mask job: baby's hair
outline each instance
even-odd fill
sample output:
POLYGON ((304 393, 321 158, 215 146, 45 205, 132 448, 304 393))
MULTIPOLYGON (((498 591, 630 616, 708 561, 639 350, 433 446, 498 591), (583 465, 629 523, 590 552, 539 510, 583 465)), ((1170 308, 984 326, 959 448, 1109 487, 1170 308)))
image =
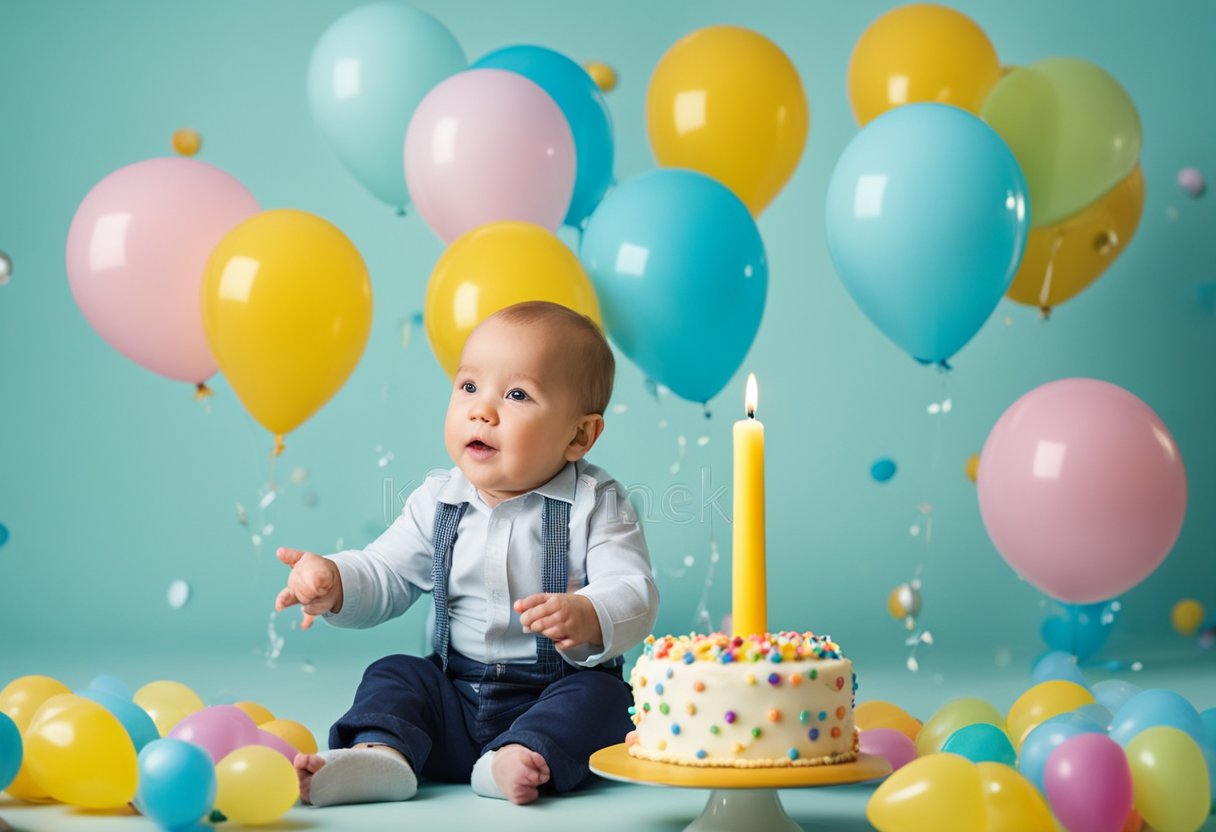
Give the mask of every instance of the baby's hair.
POLYGON ((545 301, 526 301, 502 309, 489 316, 486 320, 495 320, 514 325, 530 325, 537 324, 563 328, 563 352, 567 358, 566 365, 571 375, 571 382, 580 392, 587 412, 602 415, 607 408, 613 388, 615 372, 615 360, 611 349, 598 324, 588 316, 556 303, 545 301))

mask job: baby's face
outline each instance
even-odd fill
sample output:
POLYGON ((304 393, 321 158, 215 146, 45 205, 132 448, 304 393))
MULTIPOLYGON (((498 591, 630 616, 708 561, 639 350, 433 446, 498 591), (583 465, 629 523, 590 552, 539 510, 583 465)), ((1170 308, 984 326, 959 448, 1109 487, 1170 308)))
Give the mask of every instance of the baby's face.
POLYGON ((565 368, 558 336, 541 327, 516 325, 494 320, 481 325, 467 340, 454 382, 445 422, 445 443, 451 458, 491 505, 531 491, 555 476, 568 461, 582 456, 569 447, 579 430, 579 418, 584 415, 565 368))

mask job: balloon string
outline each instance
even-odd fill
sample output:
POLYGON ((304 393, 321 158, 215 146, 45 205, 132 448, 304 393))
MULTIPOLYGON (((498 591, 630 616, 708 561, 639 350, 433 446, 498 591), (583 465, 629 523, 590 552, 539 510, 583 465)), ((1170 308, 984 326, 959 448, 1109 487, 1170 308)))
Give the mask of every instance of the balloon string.
POLYGON ((285 448, 286 447, 283 436, 280 434, 275 434, 274 441, 274 446, 272 456, 272 462, 280 456, 285 448))
POLYGON ((1049 302, 1054 270, 1054 262, 1063 239, 1062 233, 1057 229, 1052 243, 1052 247, 1039 297, 1039 304, 1042 317, 1047 320, 1050 316, 1051 308, 1049 302))
POLYGON ((198 382, 196 386, 194 397, 197 402, 213 396, 213 391, 203 382, 198 382))

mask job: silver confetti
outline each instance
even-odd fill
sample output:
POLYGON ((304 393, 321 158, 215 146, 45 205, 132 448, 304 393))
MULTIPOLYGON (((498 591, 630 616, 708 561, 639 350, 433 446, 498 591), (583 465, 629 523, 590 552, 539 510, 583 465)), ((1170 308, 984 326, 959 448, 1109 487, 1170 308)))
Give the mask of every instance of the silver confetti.
POLYGON ((290 476, 291 482, 297 485, 301 484, 307 480, 309 476, 309 469, 305 467, 300 466, 293 469, 290 476))
POLYGON ((13 266, 11 258, 7 253, 0 251, 0 286, 6 285, 10 280, 12 276, 13 266))
POLYGON ((238 523, 243 526, 248 526, 248 516, 246 510, 242 504, 238 503, 236 505, 236 511, 238 523))
POLYGON ((278 493, 271 487, 261 498, 259 502, 259 508, 264 510, 273 503, 278 493))
POLYGON ((189 601, 191 594, 191 589, 190 584, 183 580, 173 580, 168 588, 167 599, 170 606, 174 609, 179 609, 185 606, 189 601))
POLYGON ((612 411, 614 414, 619 415, 623 414, 627 412, 628 408, 627 404, 619 403, 613 406, 612 411))

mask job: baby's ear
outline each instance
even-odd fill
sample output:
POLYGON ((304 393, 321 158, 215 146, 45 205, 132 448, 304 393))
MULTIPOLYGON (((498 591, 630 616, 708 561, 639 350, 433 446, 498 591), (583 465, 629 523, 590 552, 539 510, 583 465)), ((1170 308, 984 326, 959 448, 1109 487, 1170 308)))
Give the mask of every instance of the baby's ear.
POLYGON ((574 436, 566 448, 565 458, 569 461, 576 461, 584 457, 591 449, 605 428, 605 422, 602 414, 587 414, 577 419, 574 436))

